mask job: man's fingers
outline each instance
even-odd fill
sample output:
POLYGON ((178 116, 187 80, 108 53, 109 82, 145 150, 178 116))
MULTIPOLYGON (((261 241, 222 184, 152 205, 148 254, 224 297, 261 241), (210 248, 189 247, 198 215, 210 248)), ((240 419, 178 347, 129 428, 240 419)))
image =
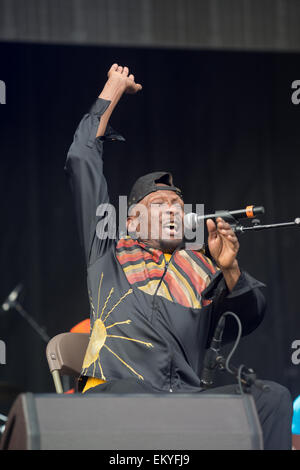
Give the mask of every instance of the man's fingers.
POLYGON ((235 234, 232 229, 233 228, 225 229, 219 229, 218 227, 218 232, 222 235, 229 239, 230 240, 236 242, 234 241, 238 241, 238 240, 235 234))
POLYGON ((124 66, 119 65, 116 63, 114 63, 109 70, 108 75, 111 71, 112 72, 116 71, 120 73, 124 76, 127 77, 134 82, 135 77, 133 76, 135 75, 131 74, 129 76, 129 68, 126 66, 122 67, 124 66))
POLYGON ((234 243, 234 244, 238 243, 238 240, 236 236, 232 234, 229 234, 228 237, 228 239, 234 243))
POLYGON ((230 224, 226 222, 222 219, 221 218, 217 218, 216 220, 217 224, 214 223, 213 219, 208 219, 207 222, 207 228, 209 232, 218 230, 217 231, 220 233, 225 235, 225 236, 229 235, 233 235, 236 238, 234 233, 230 224))
POLYGON ((223 234, 225 235, 232 234, 234 233, 231 227, 229 228, 220 228, 218 225, 218 231, 223 234))
POLYGON ((215 224, 213 220, 211 219, 207 219, 206 223, 208 232, 210 234, 217 233, 217 229, 215 224))
POLYGON ((111 72, 113 72, 117 70, 118 68, 118 64, 116 63, 114 63, 110 68, 107 75, 109 76, 111 72))
MULTIPOLYGON (((219 216, 216 220, 217 224, 217 233, 218 233, 224 237, 229 241, 235 245, 239 244, 238 240, 232 228, 229 223, 225 221, 220 217, 219 216)), ((207 229, 213 231, 213 226, 210 222, 207 229)))
POLYGON ((115 62, 110 68, 109 72, 108 73, 108 77, 109 77, 115 72, 119 73, 124 81, 126 87, 125 90, 126 93, 133 94, 141 90, 143 85, 139 84, 135 84, 135 77, 133 74, 129 74, 129 68, 126 66, 122 67, 124 66, 119 65, 115 62))
POLYGON ((236 236, 231 234, 230 234, 226 236, 227 241, 229 242, 231 246, 234 251, 238 251, 239 249, 239 242, 236 236))
POLYGON ((228 222, 226 222, 221 218, 219 217, 215 220, 217 220, 217 226, 218 232, 225 236, 230 238, 233 240, 237 240, 237 238, 231 226, 228 222))
POLYGON ((222 219, 223 218, 218 217, 216 220, 218 228, 231 228, 230 224, 222 219))

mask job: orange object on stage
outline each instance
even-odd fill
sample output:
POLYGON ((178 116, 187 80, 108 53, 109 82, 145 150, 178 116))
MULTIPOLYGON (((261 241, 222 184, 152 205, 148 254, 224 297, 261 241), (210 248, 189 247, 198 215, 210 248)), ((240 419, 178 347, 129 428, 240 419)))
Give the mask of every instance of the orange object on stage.
POLYGON ((89 333, 90 331, 90 320, 89 318, 80 322, 73 327, 71 328, 70 332, 83 333, 89 333))

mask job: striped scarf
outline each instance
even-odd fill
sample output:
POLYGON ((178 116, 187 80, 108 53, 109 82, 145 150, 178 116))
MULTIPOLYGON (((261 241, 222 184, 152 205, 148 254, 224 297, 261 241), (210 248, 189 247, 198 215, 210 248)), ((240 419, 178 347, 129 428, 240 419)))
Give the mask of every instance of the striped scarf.
MULTIPOLYGON (((172 259, 156 294, 169 300, 191 308, 201 308, 209 304, 211 300, 205 300, 201 298, 201 293, 209 284, 212 277, 218 269, 204 253, 203 250, 199 251, 189 250, 178 250, 173 254, 172 259)), ((135 286, 150 295, 154 295, 165 270, 166 264, 164 253, 130 237, 127 237, 119 240, 116 249, 116 256, 123 269, 129 283, 135 286)))

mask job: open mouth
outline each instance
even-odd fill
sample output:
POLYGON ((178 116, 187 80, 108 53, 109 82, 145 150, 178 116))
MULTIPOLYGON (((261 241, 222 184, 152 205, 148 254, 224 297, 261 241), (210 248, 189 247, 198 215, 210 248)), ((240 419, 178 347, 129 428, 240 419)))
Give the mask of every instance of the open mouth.
POLYGON ((180 225, 178 218, 172 218, 170 221, 170 218, 165 218, 167 219, 163 224, 163 228, 167 227, 168 228, 173 227, 171 228, 178 229, 180 225))
POLYGON ((162 227, 165 229, 174 230, 178 230, 178 224, 174 224, 170 223, 171 224, 166 224, 162 227))
POLYGON ((164 233, 170 235, 170 236, 174 236, 174 235, 178 234, 180 227, 180 226, 179 222, 175 222, 175 221, 173 222, 169 222, 165 224, 162 226, 163 230, 164 233))

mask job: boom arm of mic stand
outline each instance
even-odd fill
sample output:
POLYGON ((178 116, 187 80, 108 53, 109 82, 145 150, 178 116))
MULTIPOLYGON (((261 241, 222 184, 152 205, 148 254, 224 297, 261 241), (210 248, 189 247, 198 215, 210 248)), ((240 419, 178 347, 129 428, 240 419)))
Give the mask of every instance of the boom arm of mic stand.
POLYGON ((37 323, 24 309, 21 304, 20 304, 16 301, 12 303, 12 307, 20 313, 23 318, 27 321, 38 334, 43 340, 44 342, 48 343, 50 339, 50 338, 42 327, 40 327, 37 323))
POLYGON ((243 233, 247 231, 255 231, 271 229, 275 228, 292 227, 300 227, 300 218, 297 218, 292 222, 279 223, 275 224, 261 225, 259 224, 251 226, 243 226, 238 224, 233 227, 234 231, 237 233, 243 233))

